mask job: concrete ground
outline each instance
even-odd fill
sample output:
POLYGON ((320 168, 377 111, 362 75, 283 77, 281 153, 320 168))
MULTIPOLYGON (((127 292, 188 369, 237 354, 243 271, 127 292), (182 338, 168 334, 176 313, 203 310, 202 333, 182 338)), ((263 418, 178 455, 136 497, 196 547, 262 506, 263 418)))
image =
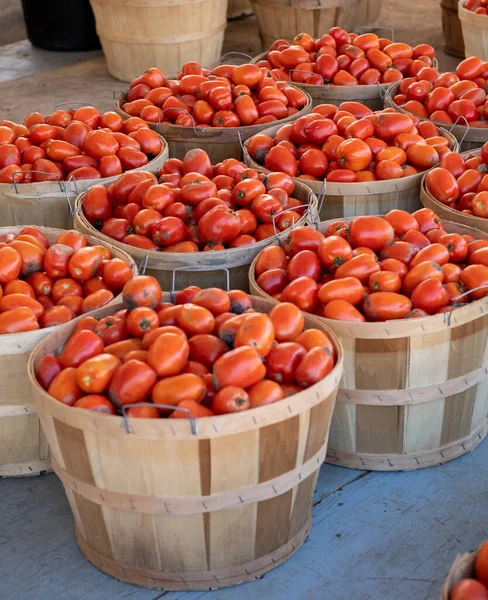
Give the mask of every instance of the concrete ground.
MULTIPOLYGON (((54 474, 34 478, 0 480, 0 600, 98 600, 130 598, 134 600, 251 600, 259 597, 263 600, 391 600, 396 599, 428 600, 439 598, 439 590, 456 554, 474 549, 488 536, 486 509, 488 498, 487 479, 488 441, 472 453, 440 467, 409 473, 379 473, 347 470, 327 465, 322 467, 314 503, 314 523, 310 537, 297 554, 285 564, 260 580, 227 591, 188 593, 156 592, 125 585, 104 575, 83 558, 74 540, 70 510, 59 482, 54 474)), ((56 53, 35 49, 25 39, 20 0, 0 0, 0 118, 21 119, 33 109, 49 113, 57 103, 70 100, 88 101, 105 111, 113 106, 113 92, 125 89, 126 85, 109 77, 102 53, 56 53)), ((380 22, 394 28, 396 41, 429 42, 439 49, 442 40, 440 9, 437 0, 385 1, 380 22)), ((254 16, 229 23, 223 52, 234 50, 257 54, 261 47, 254 16)), ((439 52, 440 67, 445 71, 454 68, 458 61, 439 52)))

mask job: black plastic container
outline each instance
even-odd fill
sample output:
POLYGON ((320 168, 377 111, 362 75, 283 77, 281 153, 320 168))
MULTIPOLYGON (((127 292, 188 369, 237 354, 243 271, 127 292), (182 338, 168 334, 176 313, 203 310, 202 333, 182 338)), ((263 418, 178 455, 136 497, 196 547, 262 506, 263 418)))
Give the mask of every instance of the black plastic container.
POLYGON ((100 43, 96 32, 95 21, 89 0, 22 0, 24 16, 29 40, 36 47, 48 50, 65 51, 82 51, 100 49, 100 43))

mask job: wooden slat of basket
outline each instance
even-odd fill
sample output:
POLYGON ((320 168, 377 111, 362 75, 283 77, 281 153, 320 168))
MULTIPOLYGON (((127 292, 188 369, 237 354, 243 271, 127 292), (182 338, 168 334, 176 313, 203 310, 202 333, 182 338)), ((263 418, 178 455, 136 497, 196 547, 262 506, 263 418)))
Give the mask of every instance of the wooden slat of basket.
POLYGON ((107 62, 109 72, 118 79, 129 82, 154 65, 159 68, 169 77, 177 77, 181 64, 196 57, 204 67, 212 67, 218 60, 221 55, 226 20, 227 4, 226 0, 173 0, 148 2, 148 0, 92 0, 97 29, 107 62))
POLYGON ((458 14, 458 6, 459 0, 441 0, 440 4, 442 13, 442 23, 444 42, 442 49, 446 53, 463 59, 465 57, 463 33, 460 20, 458 14))

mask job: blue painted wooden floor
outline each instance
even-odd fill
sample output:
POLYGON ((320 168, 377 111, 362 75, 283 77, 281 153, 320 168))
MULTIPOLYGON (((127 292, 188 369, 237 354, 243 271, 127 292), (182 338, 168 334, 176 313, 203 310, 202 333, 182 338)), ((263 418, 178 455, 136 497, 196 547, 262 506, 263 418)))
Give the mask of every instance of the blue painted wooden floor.
POLYGON ((78 549, 73 536, 71 514, 61 486, 54 474, 33 478, 0 480, 0 600, 157 600, 254 600, 423 600, 438 599, 441 585, 456 554, 474 549, 488 536, 488 442, 484 441, 473 453, 442 466, 409 473, 379 473, 349 470, 327 465, 323 465, 315 495, 314 520, 311 535, 302 548, 289 561, 260 580, 231 589, 214 592, 157 592, 126 585, 110 578, 87 562, 78 549))

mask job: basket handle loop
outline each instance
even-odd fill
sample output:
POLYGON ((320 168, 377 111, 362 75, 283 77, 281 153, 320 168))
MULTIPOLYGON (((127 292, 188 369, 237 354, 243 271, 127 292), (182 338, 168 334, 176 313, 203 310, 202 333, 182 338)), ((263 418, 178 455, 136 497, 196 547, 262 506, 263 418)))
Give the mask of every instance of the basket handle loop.
POLYGON ((62 192, 65 192, 65 189, 62 184, 60 180, 59 176, 54 173, 51 173, 43 171, 33 169, 31 170, 23 170, 15 171, 12 175, 12 179, 14 188, 16 194, 19 194, 18 187, 18 182, 15 175, 21 175, 25 173, 36 173, 54 176, 62 192))
MULTIPOLYGON (((313 219, 314 217, 311 209, 313 208, 311 203, 307 203, 300 206, 295 207, 291 207, 284 210, 271 216, 274 232, 274 236, 280 246, 282 245, 281 240, 278 235, 278 232, 276 226, 276 218, 280 217, 287 212, 294 211, 298 208, 299 209, 308 207, 309 211, 311 214, 313 219)), ((293 230, 295 226, 295 222, 294 221, 290 227, 293 230)))
POLYGON ((204 267, 200 266, 194 267, 196 266, 184 266, 173 268, 172 279, 171 294, 173 295, 175 291, 175 287, 176 277, 177 272, 186 271, 221 271, 225 272, 226 280, 226 287, 225 291, 229 292, 230 288, 230 276, 228 268, 223 267, 209 268, 204 267))
POLYGON ((219 60, 219 64, 222 64, 222 61, 228 57, 233 55, 246 57, 244 58, 248 59, 249 64, 253 59, 254 58, 245 53, 237 51, 230 51, 221 56, 219 60))
POLYGON ((463 298, 474 292, 481 290, 488 289, 488 285, 483 285, 472 289, 465 292, 455 299, 452 305, 451 310, 447 313, 448 312, 443 313, 444 315, 444 321, 449 327, 451 324, 452 314, 455 308, 457 303, 463 298))
POLYGON ((316 218, 314 222, 316 228, 318 231, 318 227, 320 220, 320 216, 325 199, 326 195, 326 185, 327 187, 326 179, 324 178, 319 191, 317 195, 318 204, 317 209, 317 213, 316 218))
POLYGON ((185 413, 190 423, 191 433, 194 435, 198 435, 198 423, 196 418, 192 416, 188 409, 176 406, 144 402, 142 403, 126 404, 121 406, 122 416, 122 422, 121 427, 125 429, 128 434, 135 433, 129 424, 128 417, 126 413, 127 409, 134 407, 153 407, 172 410, 172 411, 177 410, 185 413))
POLYGON ((82 106, 80 107, 87 106, 94 107, 94 105, 90 103, 86 102, 73 100, 74 101, 68 101, 56 104, 54 107, 54 111, 56 111, 59 107, 72 105, 82 106))
POLYGON ((470 128, 469 122, 468 121, 465 117, 460 115, 452 125, 449 130, 450 133, 452 133, 454 128, 458 123, 460 119, 464 120, 466 129, 461 139, 462 140, 458 140, 460 147, 463 142, 470 128))
MULTIPOLYGON (((187 115, 191 117, 194 132, 197 137, 202 137, 202 136, 197 129, 195 120, 193 116, 186 110, 182 108, 176 107, 169 107, 162 110, 161 114, 159 115, 158 120, 156 127, 157 132, 161 135, 163 135, 162 129, 161 118, 167 110, 173 110, 180 111, 187 115)), ((206 127, 202 128, 202 133, 205 133, 206 127)))
POLYGON ((128 93, 129 90, 124 90, 126 91, 120 90, 114 90, 112 94, 113 99, 121 99, 122 96, 128 93))
POLYGON ((393 28, 388 26, 374 26, 372 27, 368 26, 364 26, 359 28, 355 31, 355 32, 359 34, 368 33, 375 33, 381 31, 386 31, 390 33, 390 38, 393 43, 395 40, 395 33, 393 28))

